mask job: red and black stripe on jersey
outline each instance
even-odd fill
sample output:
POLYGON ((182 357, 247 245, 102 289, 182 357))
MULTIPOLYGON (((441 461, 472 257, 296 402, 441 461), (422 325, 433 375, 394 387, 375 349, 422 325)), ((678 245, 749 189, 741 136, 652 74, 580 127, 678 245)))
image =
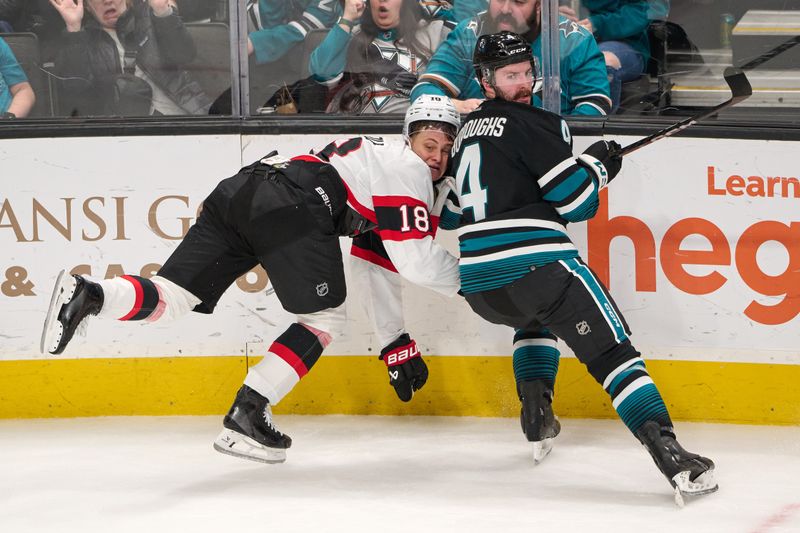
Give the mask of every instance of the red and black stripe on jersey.
POLYGON ((419 199, 406 196, 373 196, 373 202, 378 225, 377 232, 383 241, 399 241, 425 238, 429 236, 433 237, 435 232, 435 226, 426 204, 419 199))
POLYGON ((328 162, 335 155, 341 157, 345 157, 350 153, 362 147, 363 137, 354 137, 356 138, 351 138, 337 144, 336 141, 329 143, 326 147, 315 154, 328 162))
POLYGON ((386 269, 393 272, 397 272, 397 270, 391 261, 380 237, 373 231, 352 237, 351 255, 386 269))

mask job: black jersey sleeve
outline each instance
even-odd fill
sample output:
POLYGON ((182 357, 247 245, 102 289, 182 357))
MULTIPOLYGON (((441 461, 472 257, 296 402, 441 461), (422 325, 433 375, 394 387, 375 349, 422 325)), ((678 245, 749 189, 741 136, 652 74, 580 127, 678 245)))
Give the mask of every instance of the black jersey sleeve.
POLYGON ((535 150, 523 151, 524 163, 532 175, 536 176, 544 200, 551 204, 563 219, 572 222, 586 220, 595 215, 598 205, 598 185, 595 179, 583 166, 578 163, 572 152, 572 140, 570 131, 566 121, 557 115, 537 110, 521 121, 520 135, 529 146, 536 146, 535 150))

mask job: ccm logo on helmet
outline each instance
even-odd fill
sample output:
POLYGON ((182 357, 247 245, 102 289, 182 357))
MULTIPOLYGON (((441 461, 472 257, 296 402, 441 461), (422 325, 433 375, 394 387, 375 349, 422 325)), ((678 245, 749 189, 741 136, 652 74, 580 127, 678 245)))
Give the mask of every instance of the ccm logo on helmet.
POLYGON ((410 359, 420 355, 415 342, 410 346, 387 354, 386 361, 387 366, 391 366, 400 364, 410 359))

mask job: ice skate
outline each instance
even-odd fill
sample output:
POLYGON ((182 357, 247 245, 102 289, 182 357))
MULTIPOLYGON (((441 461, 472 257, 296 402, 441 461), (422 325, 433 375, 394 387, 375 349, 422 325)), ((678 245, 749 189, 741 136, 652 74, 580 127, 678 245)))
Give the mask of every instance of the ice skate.
POLYGON ((693 497, 711 493, 718 490, 718 485, 715 478, 714 463, 709 459, 687 451, 676 441, 672 428, 659 426, 656 421, 648 421, 641 428, 636 435, 648 451, 661 471, 671 483, 675 492, 675 502, 679 507, 683 507, 686 497, 693 497))
POLYGON ((83 277, 69 274, 65 269, 58 274, 44 325, 40 345, 41 353, 59 354, 63 352, 78 328, 85 330, 87 316, 95 315, 101 310, 103 303, 103 291, 100 285, 90 281, 83 277))
POLYGON ((254 461, 266 463, 283 463, 286 458, 286 449, 291 446, 291 438, 281 432, 273 425, 271 410, 268 399, 264 397, 246 385, 242 385, 230 410, 223 420, 224 429, 214 442, 214 449, 222 453, 254 461))
POLYGON ((518 394, 522 404, 520 418, 522 429, 528 440, 533 443, 533 454, 534 464, 538 465, 549 454, 552 449, 554 438, 560 433, 560 422, 553 412, 552 405, 553 392, 542 380, 533 380, 531 381, 523 381, 518 384, 518 394))

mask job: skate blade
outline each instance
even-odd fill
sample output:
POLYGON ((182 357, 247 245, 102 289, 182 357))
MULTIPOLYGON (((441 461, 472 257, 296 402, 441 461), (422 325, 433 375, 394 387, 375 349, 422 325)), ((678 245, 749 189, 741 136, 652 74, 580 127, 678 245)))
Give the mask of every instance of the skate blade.
POLYGON ((240 458, 258 462, 270 464, 283 463, 286 459, 286 449, 269 448, 244 435, 225 428, 220 434, 214 442, 213 447, 218 452, 240 458))
POLYGON ((532 442, 533 446, 533 456, 534 464, 537 465, 541 463, 549 454, 552 449, 553 445, 553 438, 547 438, 540 441, 536 441, 532 442))
POLYGON ((40 353, 44 354, 47 353, 53 354, 58 347, 63 333, 63 326, 58 318, 62 306, 70 301, 73 295, 77 284, 74 277, 65 270, 61 270, 58 275, 51 298, 49 307, 44 324, 40 344, 40 353))
POLYGON ((719 487, 716 481, 714 470, 710 469, 699 476, 693 481, 689 481, 690 471, 684 471, 677 474, 673 477, 675 502, 678 507, 684 507, 687 501, 690 501, 696 497, 712 493, 717 491, 719 487))

